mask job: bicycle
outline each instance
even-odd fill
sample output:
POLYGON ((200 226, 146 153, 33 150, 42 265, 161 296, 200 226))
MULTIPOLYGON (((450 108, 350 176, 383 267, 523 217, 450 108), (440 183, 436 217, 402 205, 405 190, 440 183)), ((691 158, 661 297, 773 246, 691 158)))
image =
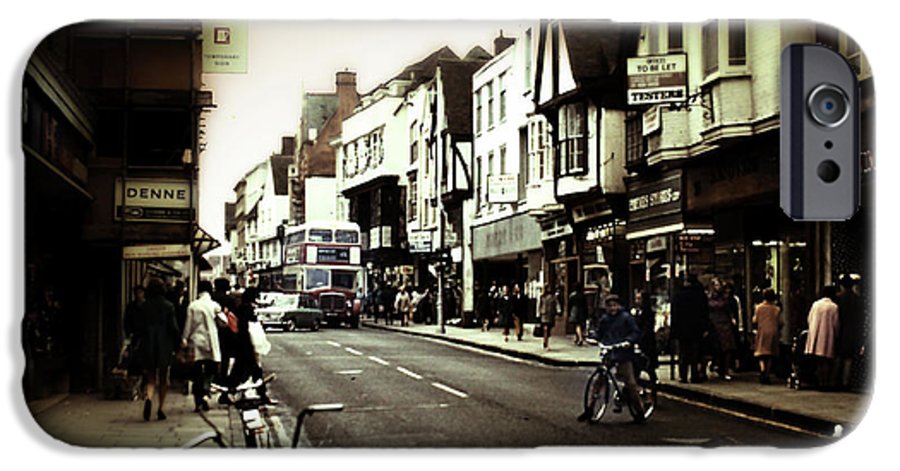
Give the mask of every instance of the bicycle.
POLYGON ((584 394, 584 409, 588 414, 588 422, 597 424, 603 417, 611 404, 617 413, 621 411, 623 402, 628 406, 629 412, 636 421, 644 421, 650 418, 655 410, 657 395, 657 382, 655 376, 650 373, 646 367, 639 368, 639 364, 648 365, 649 363, 637 347, 633 348, 638 357, 633 361, 638 388, 638 395, 644 407, 644 412, 642 417, 624 392, 624 383, 616 377, 618 364, 611 357, 610 353, 616 349, 632 348, 632 344, 627 342, 611 345, 600 344, 600 361, 592 374, 587 381, 584 394))
MULTIPOLYGON (((275 379, 276 374, 271 374, 264 378, 254 381, 250 380, 235 387, 227 387, 216 384, 211 384, 211 390, 226 395, 229 404, 240 413, 241 424, 245 447, 249 448, 272 447, 272 441, 271 432, 266 424, 264 417, 268 415, 268 408, 272 403, 259 395, 258 389, 265 384, 275 379)), ((201 418, 214 430, 200 435, 185 444, 183 448, 194 448, 210 440, 214 442, 221 448, 227 448, 223 433, 201 412, 201 418)))

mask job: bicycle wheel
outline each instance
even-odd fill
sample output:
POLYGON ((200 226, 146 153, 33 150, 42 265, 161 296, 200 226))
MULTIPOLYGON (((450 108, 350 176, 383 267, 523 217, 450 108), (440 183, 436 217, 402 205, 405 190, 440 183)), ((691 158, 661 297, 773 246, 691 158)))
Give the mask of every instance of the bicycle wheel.
POLYGON ((585 387, 584 400, 584 410, 588 412, 589 416, 588 420, 592 423, 596 423, 600 421, 608 408, 610 397, 610 388, 605 369, 599 367, 590 377, 585 387))
POLYGON ((657 389, 658 383, 655 376, 651 374, 648 370, 642 369, 639 374, 637 379, 638 391, 638 396, 643 406, 643 417, 639 417, 638 412, 629 401, 629 411, 634 419, 639 420, 646 420, 651 417, 655 410, 657 398, 657 389))

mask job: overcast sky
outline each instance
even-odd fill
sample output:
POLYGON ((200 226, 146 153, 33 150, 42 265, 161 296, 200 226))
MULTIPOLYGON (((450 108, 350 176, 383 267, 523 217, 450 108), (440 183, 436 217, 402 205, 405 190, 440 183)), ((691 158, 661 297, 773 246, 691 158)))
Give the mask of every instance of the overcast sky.
POLYGON ((418 61, 447 44, 460 58, 477 44, 492 53, 494 39, 502 28, 505 36, 511 36, 527 23, 515 21, 467 21, 433 21, 321 22, 253 22, 249 23, 248 74, 204 74, 206 88, 212 90, 217 108, 207 115, 206 148, 200 159, 200 222, 204 228, 223 243, 227 242, 224 232, 224 203, 234 201, 233 187, 240 178, 256 164, 280 149, 281 137, 295 134, 300 116, 300 97, 303 90, 329 92, 334 90, 335 72, 344 69, 357 72, 358 91, 363 94, 400 72, 404 67, 418 61))

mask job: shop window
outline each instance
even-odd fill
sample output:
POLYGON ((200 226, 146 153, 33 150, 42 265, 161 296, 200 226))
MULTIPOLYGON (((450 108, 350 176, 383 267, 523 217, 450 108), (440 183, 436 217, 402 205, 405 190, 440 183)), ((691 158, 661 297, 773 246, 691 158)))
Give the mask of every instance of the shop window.
POLYGON ((582 102, 561 106, 558 113, 559 131, 559 139, 557 151, 559 158, 559 172, 561 176, 584 173, 587 169, 586 140, 586 121, 585 104, 582 102))
POLYGON ((704 74, 708 76, 717 71, 719 66, 718 57, 718 21, 714 20, 704 24, 702 27, 702 54, 704 74))

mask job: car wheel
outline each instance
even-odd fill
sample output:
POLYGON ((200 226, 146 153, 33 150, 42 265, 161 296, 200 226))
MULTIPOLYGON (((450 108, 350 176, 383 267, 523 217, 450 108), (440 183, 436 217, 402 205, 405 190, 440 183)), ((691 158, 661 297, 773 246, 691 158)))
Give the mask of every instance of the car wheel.
POLYGON ((296 325, 293 319, 289 319, 291 320, 286 321, 284 331, 287 332, 292 332, 296 330, 296 325))
POLYGON ((320 321, 316 319, 315 321, 314 319, 312 326, 311 325, 311 330, 315 332, 320 330, 320 321))

